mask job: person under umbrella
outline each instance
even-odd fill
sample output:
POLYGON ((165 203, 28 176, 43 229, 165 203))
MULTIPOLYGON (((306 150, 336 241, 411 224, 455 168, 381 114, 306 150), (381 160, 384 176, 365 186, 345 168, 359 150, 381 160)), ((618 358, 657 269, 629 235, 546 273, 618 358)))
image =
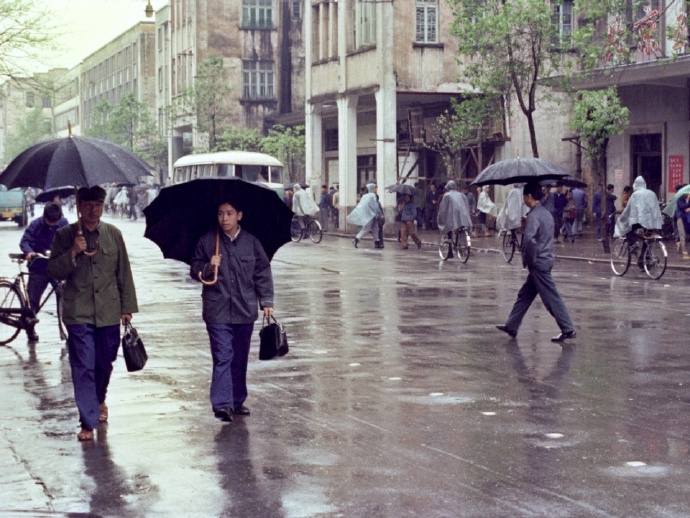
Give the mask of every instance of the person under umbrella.
POLYGON ((210 393, 211 404, 215 417, 226 422, 232 421, 233 414, 249 416, 250 412, 244 403, 248 395, 246 377, 251 338, 255 321, 258 317, 257 306, 261 308, 264 318, 269 319, 273 312, 273 281, 270 263, 265 251, 258 239, 240 226, 243 216, 242 206, 238 197, 228 196, 218 204, 217 221, 219 229, 208 231, 199 241, 191 261, 190 276, 204 284, 202 292, 203 317, 209 337, 213 362, 213 369, 210 393), (212 277, 215 281, 206 281, 212 277))

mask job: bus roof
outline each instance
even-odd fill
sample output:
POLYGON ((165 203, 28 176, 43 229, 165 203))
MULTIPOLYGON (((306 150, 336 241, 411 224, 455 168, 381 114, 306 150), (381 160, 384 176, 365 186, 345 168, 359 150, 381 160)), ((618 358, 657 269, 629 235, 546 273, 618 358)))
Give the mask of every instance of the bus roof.
POLYGON ((193 154, 187 155, 180 158, 174 163, 174 167, 181 167, 190 165, 211 164, 230 164, 253 165, 265 166, 282 167, 282 163, 274 157, 263 153, 244 151, 224 151, 215 153, 193 154))

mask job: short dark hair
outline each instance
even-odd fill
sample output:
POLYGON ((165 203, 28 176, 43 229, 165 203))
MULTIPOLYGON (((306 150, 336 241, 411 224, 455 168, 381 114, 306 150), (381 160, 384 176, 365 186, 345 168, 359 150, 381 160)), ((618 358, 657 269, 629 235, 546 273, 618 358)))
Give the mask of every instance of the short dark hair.
POLYGON ((43 213, 44 218, 49 222, 54 223, 60 220, 63 216, 62 210, 60 206, 56 203, 51 202, 45 205, 43 213))
POLYGON ((106 192, 101 186, 95 185, 90 188, 86 187, 82 187, 78 189, 77 194, 77 198, 79 203, 84 202, 95 201, 100 203, 104 202, 106 196, 106 192))
POLYGON ((237 196, 222 196, 217 204, 217 208, 224 204, 228 204, 232 206, 237 212, 243 212, 242 203, 238 201, 237 196))
POLYGON ((524 186, 523 191, 523 195, 531 195, 533 199, 537 200, 541 200, 543 193, 541 185, 537 182, 531 181, 524 186))
POLYGON ((612 190, 614 189, 614 185, 612 184, 608 184, 607 186, 607 190, 612 190))
POLYGON ((320 187, 323 189, 328 189, 327 184, 326 186, 325 184, 320 187))

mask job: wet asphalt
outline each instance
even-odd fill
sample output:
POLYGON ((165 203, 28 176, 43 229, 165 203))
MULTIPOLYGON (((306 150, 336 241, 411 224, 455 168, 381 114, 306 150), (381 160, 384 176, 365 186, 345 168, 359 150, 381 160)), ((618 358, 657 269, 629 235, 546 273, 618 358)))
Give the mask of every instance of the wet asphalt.
MULTIPOLYGON (((514 341, 493 328, 505 320, 525 275, 517 259, 507 265, 498 253, 475 251, 467 264, 440 261, 435 246, 402 251, 391 240, 379 251, 367 240, 355 251, 349 239, 327 235, 321 244, 299 243, 285 245, 273 258, 277 317, 287 328, 291 351, 285 358, 260 363, 256 324, 249 370, 251 415, 224 425, 213 417, 208 400, 211 360, 206 332, 200 317, 200 286, 188 278, 186 266, 163 259, 154 244, 143 238, 144 222, 105 218, 122 228, 130 253, 141 308, 134 321, 149 351, 149 362, 143 372, 127 374, 122 357, 118 358, 109 391, 110 421, 98 429, 96 441, 86 444, 76 441, 78 426, 66 350, 59 340, 52 309, 42 314, 37 345, 28 344, 24 334, 0 352, 0 516, 102 516, 355 517, 690 516, 690 359, 686 329, 690 311, 687 269, 670 269, 660 281, 651 281, 633 267, 624 278, 613 277, 608 265, 593 258, 558 261, 553 274, 577 327, 578 338, 565 348, 549 341, 559 330, 540 302, 534 304, 514 341)), ((15 249, 22 231, 8 223, 0 225, 0 276, 16 270, 4 254, 15 249)), ((489 250, 496 241, 484 237, 475 246, 489 250)))

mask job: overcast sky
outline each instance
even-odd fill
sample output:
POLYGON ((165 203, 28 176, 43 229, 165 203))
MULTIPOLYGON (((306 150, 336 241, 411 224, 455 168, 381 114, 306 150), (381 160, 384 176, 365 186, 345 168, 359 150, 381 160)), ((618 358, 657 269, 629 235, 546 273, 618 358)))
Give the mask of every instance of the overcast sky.
MULTIPOLYGON (((54 14, 51 21, 61 29, 62 34, 55 39, 59 50, 55 53, 46 57, 45 64, 41 68, 65 67, 70 68, 76 65, 86 57, 140 21, 147 21, 144 11, 148 0, 40 0, 38 1, 54 14)), ((169 0, 151 0, 155 11, 167 4, 169 0)))

